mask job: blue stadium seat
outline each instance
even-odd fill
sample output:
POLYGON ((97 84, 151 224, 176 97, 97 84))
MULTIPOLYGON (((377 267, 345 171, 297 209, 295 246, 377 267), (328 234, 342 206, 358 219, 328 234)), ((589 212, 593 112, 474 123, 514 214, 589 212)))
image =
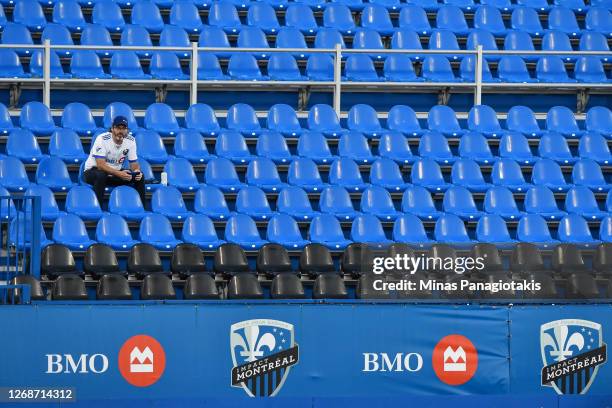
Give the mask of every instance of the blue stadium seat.
POLYGON ((174 80, 185 80, 189 79, 189 75, 185 74, 182 69, 178 58, 173 52, 155 52, 151 57, 150 68, 150 72, 153 78, 157 79, 174 80))
POLYGON ((414 111, 410 106, 404 105, 395 105, 389 110, 387 120, 387 127, 391 130, 400 132, 407 136, 416 136, 420 135, 424 132, 414 111))
POLYGON ((1 185, 11 192, 22 191, 26 190, 30 184, 24 165, 18 158, 9 156, 0 157, 0 185, 1 185))
MULTIPOLYGON (((109 32, 103 25, 99 24, 87 24, 83 29, 81 33, 81 37, 80 42, 81 45, 100 46, 114 46, 109 32)), ((100 56, 111 56, 113 51, 109 50, 96 50, 96 53, 100 56)))
POLYGON ((313 160, 315 163, 320 164, 330 163, 333 161, 334 157, 331 152, 326 139, 321 132, 305 131, 307 132, 302 133, 298 140, 297 151, 298 156, 307 158, 313 160))
POLYGON ((392 235, 395 242, 403 243, 420 247, 427 247, 431 245, 432 240, 428 238, 427 234, 421 220, 412 214, 404 214, 395 221, 392 235))
POLYGON ((452 186, 444 193, 443 206, 445 212, 456 215, 465 220, 472 220, 480 218, 482 212, 477 209, 476 205, 471 193, 467 188, 460 186, 452 186))
POLYGON ((500 141, 499 150, 499 156, 503 158, 510 158, 522 164, 529 164, 533 162, 535 158, 529 146, 529 143, 527 139, 522 133, 509 131, 504 133, 500 141))
POLYGON ((270 242, 282 245, 286 248, 296 250, 300 250, 310 243, 309 241, 303 239, 297 223, 292 217, 286 214, 277 214, 270 219, 267 228, 267 240, 270 242))
MULTIPOLYGON (((238 48, 270 48, 265 33, 259 27, 244 26, 238 35, 237 44, 238 48)), ((254 54, 259 59, 264 59, 268 56, 265 52, 260 54, 254 54)))
POLYGON ((46 156, 42 154, 40 147, 36 138, 32 132, 26 129, 13 129, 8 136, 6 147, 6 153, 10 156, 15 157, 25 163, 38 163, 46 156))
MULTIPOLYGON (((609 52, 610 50, 606 37, 602 33, 588 31, 584 31, 581 37, 580 36, 579 49, 581 51, 598 51, 609 52)), ((605 62, 609 62, 609 57, 603 55, 599 57, 605 62)))
POLYGON ((196 5, 188 1, 178 1, 173 4, 170 10, 170 24, 180 27, 190 33, 198 33, 201 31, 203 24, 196 5))
POLYGON ((287 136, 296 136, 302 133, 303 130, 300 124, 295 111, 292 107, 286 104, 275 104, 269 110, 267 118, 267 128, 281 133, 287 136))
POLYGON ((370 186, 363 192, 360 203, 360 212, 367 214, 371 214, 383 220, 394 221, 401 213, 396 210, 390 194, 385 188, 378 186, 370 186))
POLYGON ((236 210, 238 213, 245 214, 256 220, 268 220, 274 213, 271 209, 264 191, 256 186, 244 186, 238 193, 236 199, 236 210))
POLYGON ((520 218, 523 213, 519 210, 513 195, 509 189, 499 186, 495 186, 488 189, 485 195, 483 208, 485 212, 498 215, 506 219, 512 220, 520 218))
POLYGON ((6 15, 4 11, 4 8, 1 3, 0 6, 0 28, 6 25, 7 21, 6 15))
POLYGON ((427 120, 429 129, 440 132, 446 136, 452 136, 454 137, 459 136, 465 133, 461 128, 457 119, 455 111, 447 105, 436 105, 429 111, 427 120))
MULTIPOLYGON (((152 42, 148 31, 146 27, 139 25, 134 24, 130 24, 125 26, 120 38, 120 44, 123 46, 130 46, 153 47, 152 42)), ((135 53, 142 57, 149 57, 153 51, 150 50, 142 50, 135 53)), ((134 17, 131 18, 134 20, 134 17)))
MULTIPOLYGON (((436 29, 431 32, 428 47, 431 50, 447 50, 451 51, 460 50, 457 39, 453 31, 446 29, 436 29)), ((442 61, 440 58, 448 58, 457 61, 462 58, 457 54, 450 53, 445 55, 438 55, 427 57, 442 61), (438 58, 432 58, 434 57, 440 57, 438 58)), ((432 71, 441 70, 445 67, 438 61, 432 71)), ((425 59, 424 66, 428 65, 425 59)))
POLYGON ((591 7, 587 13, 585 20, 585 29, 601 33, 605 35, 609 38, 612 37, 612 14, 609 9, 602 7, 591 7))
POLYGON ((261 131, 261 126, 254 110, 250 105, 242 103, 233 104, 228 110, 226 120, 227 128, 233 130, 240 132, 246 136, 257 136, 261 131))
MULTIPOLYGON (((569 37, 565 33, 555 30, 549 30, 542 39, 542 44, 541 46, 543 51, 573 51, 573 49, 569 37)), ((574 61, 576 58, 572 56, 566 55, 562 57, 567 61, 574 61)))
POLYGON ((340 225, 339 221, 332 214, 320 214, 313 218, 312 222, 311 222, 308 235, 311 242, 321 244, 332 250, 342 250, 352 242, 346 239, 340 225))
POLYGON ((244 164, 249 162, 254 158, 249 151, 244 138, 238 131, 230 130, 223 130, 218 134, 215 144, 215 153, 217 156, 226 158, 237 164, 244 164))
POLYGON ((257 27, 264 31, 267 34, 274 34, 280 29, 280 25, 276 16, 276 13, 273 7, 269 4, 265 2, 254 2, 249 8, 247 14, 247 24, 250 26, 257 27))
POLYGON ((438 0, 409 0, 411 1, 407 2, 409 5, 412 4, 418 5, 427 11, 430 12, 436 11, 439 8, 440 4, 436 1, 438 0))
POLYGON ((596 83, 603 83, 610 82, 605 73, 603 64, 598 56, 585 56, 578 58, 574 68, 574 76, 579 82, 596 83))
POLYGON ((276 192, 286 186, 281 180, 275 164, 270 159, 263 157, 257 157, 248 164, 246 175, 246 180, 247 184, 256 186, 268 193, 276 192))
POLYGON ((138 160, 140 167, 141 172, 143 173, 143 177, 146 182, 145 187, 146 191, 154 191, 162 185, 155 183, 150 183, 156 181, 151 165, 145 160, 142 158, 138 160))
POLYGON ((538 214, 548 219, 561 219, 567 212, 559 210, 558 206, 553 193, 548 187, 542 185, 538 185, 528 189, 525 196, 524 203, 524 208, 527 213, 534 214, 538 214))
MULTIPOLYGON (((579 13, 583 12, 587 7, 584 2, 583 0, 555 0, 554 3, 556 5, 566 7, 571 9, 579 13)), ((592 1, 590 5, 595 5, 592 1)))
POLYGON ((424 187, 412 185, 407 187, 402 197, 401 210, 405 213, 413 214, 423 219, 436 220, 442 213, 436 209, 435 205, 430 193, 424 187))
POLYGON ((550 131, 555 131, 560 133, 567 137, 580 137, 584 132, 580 130, 573 113, 570 109, 564 106, 555 106, 548 111, 546 119, 547 129, 550 131))
POLYGON ((278 196, 276 204, 277 212, 287 214, 298 220, 308 220, 315 216, 318 213, 313 210, 307 195, 303 189, 293 186, 287 186, 281 190, 278 196))
POLYGON ((110 65, 110 73, 114 78, 125 79, 150 79, 152 75, 145 74, 136 53, 131 51, 118 51, 113 54, 110 65))
POLYGON ((228 218, 231 214, 224 196, 220 189, 216 187, 208 185, 202 185, 196 192, 194 199, 194 211, 207 216, 214 220, 223 220, 228 218))
MULTIPOLYGON (((404 28, 397 28, 391 39, 391 49, 419 50, 422 50, 422 46, 419 35, 414 30, 409 27, 404 28)), ((407 54, 411 59, 417 61, 422 59, 422 54, 407 54)), ((410 5, 406 5, 402 10, 403 10, 411 6, 410 5)))
POLYGON ((595 132, 599 133, 608 138, 612 135, 612 110, 604 106, 596 106, 591 108, 587 111, 586 118, 586 129, 591 132, 595 132))
POLYGON ((465 227, 464 221, 456 215, 447 213, 441 216, 436 222, 434 230, 434 235, 436 240, 442 243, 452 244, 458 247, 470 245, 470 246, 474 243, 470 238, 465 227))
POLYGON ((580 35, 581 30, 579 26, 574 13, 571 9, 561 6, 557 6, 550 9, 548 16, 548 28, 551 30, 557 30, 563 32, 569 36, 576 37, 580 35))
POLYGON ((371 151, 366 138, 362 133, 355 131, 351 131, 341 136, 338 147, 338 156, 343 157, 350 158, 361 164, 369 163, 373 161, 374 157, 371 151))
POLYGON ((62 160, 56 157, 46 157, 38 165, 36 172, 36 182, 39 184, 45 185, 54 191, 66 191, 70 189, 73 184, 65 164, 62 160))
POLYGON ((395 131, 393 132, 384 132, 381 137, 379 142, 378 151, 381 158, 390 159, 399 164, 407 164, 412 163, 415 159, 405 136, 401 133, 395 131))
POLYGON ((112 32, 121 32, 125 26, 125 21, 122 14, 120 6, 111 0, 104 0, 100 1, 97 1, 92 12, 92 20, 94 24, 99 24, 105 27, 112 32))
POLYGON ((493 167, 491 176, 492 184, 506 187, 515 192, 521 192, 526 190, 529 186, 525 180, 520 167, 518 163, 511 159, 506 159, 502 158, 495 162, 493 167))
POLYGON ((470 30, 463 13, 459 7, 452 5, 443 5, 438 10, 436 17, 436 28, 438 29, 449 30, 453 32, 457 35, 467 35, 470 30))
POLYGON ((70 189, 66 197, 65 208, 68 213, 77 214, 82 220, 98 220, 102 217, 103 213, 100 205, 93 190, 88 186, 76 185, 70 189))
POLYGON ((101 217, 97 224, 96 231, 96 241, 103 244, 107 245, 116 250, 128 250, 139 241, 133 240, 127 223, 120 215, 114 214, 106 214, 101 217))
POLYGON ((612 154, 605 138, 600 134, 593 132, 587 132, 579 141, 578 151, 581 158, 586 158, 591 159, 602 165, 609 165, 612 161, 612 154))
POLYGON ((306 67, 306 74, 310 81, 333 81, 334 77, 334 63, 332 58, 330 55, 322 54, 316 54, 309 56, 306 67))
POLYGON ((364 182, 356 162, 350 158, 346 157, 342 157, 337 159, 331 164, 329 172, 329 182, 333 185, 338 185, 346 188, 350 191, 361 191, 369 186, 364 182))
POLYGON ((609 191, 607 197, 605 205, 606 211, 611 212, 612 212, 612 192, 609 191))
POLYGON ((447 140, 442 133, 435 131, 427 131, 421 138, 419 142, 419 150, 418 155, 423 158, 434 160, 440 164, 453 164, 456 158, 451 151, 447 140))
MULTIPOLYGON (((2 44, 14 44, 25 45, 34 44, 32 37, 29 30, 25 25, 16 23, 8 23, 3 27, 2 34, 2 44)), ((32 53, 32 49, 22 48, 16 48, 16 51, 20 56, 29 55, 32 53)))
POLYGON ((298 3, 303 4, 308 6, 312 9, 319 10, 323 9, 324 5, 326 4, 325 0, 297 0, 296 3, 298 3))
MULTIPOLYGON (((542 136, 539 143, 538 154, 540 157, 550 159, 560 164, 573 164, 578 158, 573 157, 566 139, 560 134, 556 132, 549 132, 542 136)), ((588 136, 584 135, 583 139, 588 136)))
MULTIPOLYGON (((43 50, 34 50, 31 57, 30 62, 30 73, 32 77, 43 78, 43 67, 44 63, 43 58, 43 50)), ((50 78, 69 78, 72 76, 64 72, 61 62, 56 52, 51 51, 50 64, 50 78)))
MULTIPOLYGON (((311 8, 304 4, 296 3, 291 4, 286 10, 285 17, 285 25, 288 27, 292 27, 296 28, 305 34, 313 34, 318 30, 318 26, 311 8)), ((277 41, 278 43, 278 36, 277 41)))
POLYGON ((133 188, 128 186, 118 186, 111 191, 108 205, 109 213, 117 214, 130 221, 140 221, 149 212, 145 210, 137 191, 133 188))
POLYGON ((459 157, 466 159, 470 159, 480 164, 488 164, 494 162, 494 157, 489 146, 486 138, 481 134, 477 132, 468 132, 462 136, 459 142, 459 157))
MULTIPOLYGON (((41 217, 43 221, 55 221, 60 214, 64 213, 60 211, 53 192, 48 187, 35 184, 33 184, 25 191, 24 196, 39 196, 41 205, 41 217)), ((0 187, 0 196, 5 196, 9 195, 7 189, 0 187)), ((7 214, 7 210, 6 205, 3 205, 1 210, 2 214, 7 214)), ((30 211, 31 204, 26 201, 26 212, 30 211)), ((12 214, 15 214, 14 204, 11 210, 12 214)))
POLYGON ((351 11, 357 11, 362 10, 365 5, 363 1, 361 0, 333 0, 332 3, 341 4, 341 5, 345 5, 350 8, 351 11))
POLYGON ((608 214, 605 212, 600 210, 598 204, 592 191, 588 187, 582 186, 575 186, 568 191, 565 200, 565 210, 569 213, 578 214, 588 219, 597 220, 603 219, 608 214))
POLYGON ((192 163, 203 163, 207 162, 212 158, 200 133, 193 129, 184 129, 177 132, 174 144, 174 154, 175 156, 184 158, 188 160, 192 163))
POLYGON ((13 122, 8 109, 4 104, 0 103, 0 133, 5 134, 7 134, 14 129, 15 129, 13 122))
POLYGON ((542 131, 538 123, 534 112, 529 107, 516 105, 508 111, 506 122, 507 129, 514 131, 520 132, 527 136, 536 137, 543 135, 544 131, 542 131))
POLYGON ((170 222, 164 215, 154 213, 145 215, 140 224, 139 233, 140 240, 144 243, 149 244, 160 250, 170 251, 177 245, 181 243, 181 241, 176 239, 170 222))
MULTIPOLYGON (((38 31, 39 32, 43 30, 47 23, 42 6, 35 0, 16 0, 14 5, 13 14, 13 22, 27 26, 29 30, 34 32, 38 31)), ((68 0, 60 0, 59 4, 68 0)))
POLYGON ((383 35, 392 35, 395 29, 392 23, 386 7, 382 5, 369 3, 369 4, 365 5, 361 14, 361 25, 362 27, 371 29, 383 35))
POLYGON ((205 175, 205 183, 219 188, 225 192, 236 192, 244 185, 240 181, 233 165, 232 162, 224 158, 212 158, 207 165, 205 175))
POLYGON ((537 79, 531 78, 524 60, 519 56, 511 55, 509 56, 505 56, 500 59, 498 66, 498 75, 502 82, 521 83, 530 83, 537 82, 537 79))
POLYGON ((523 7, 519 6, 514 9, 511 18, 511 27, 515 30, 526 32, 533 36, 543 36, 544 30, 539 19, 537 11, 533 8, 529 7, 523 7))
POLYGON ((480 132, 486 136, 495 138, 501 136, 502 129, 497 118, 496 113, 489 105, 476 105, 470 109, 468 116, 468 128, 473 131, 480 132))
POLYGON ((268 75, 270 80, 283 81, 301 81, 306 79, 301 73, 295 58, 290 53, 273 53, 268 60, 268 75))
MULTIPOLYGON (((61 45, 74 46, 70 31, 63 25, 55 23, 49 23, 45 28, 42 33, 41 37, 41 41, 44 45, 45 40, 49 40, 52 45, 61 45)), ((56 50, 62 55, 71 55, 71 50, 67 49, 56 50)))
POLYGON ((397 54, 391 54, 386 58, 383 70, 385 79, 388 81, 397 82, 408 82, 423 81, 423 78, 417 77, 409 55, 397 54))
POLYGON ((64 128, 71 129, 81 135, 91 135, 96 131, 97 127, 92 114, 88 106, 78 102, 73 102, 65 105, 62 115, 61 126, 64 128))
MULTIPOLYGON (((535 51, 535 49, 532 38, 527 31, 513 30, 509 31, 504 40, 504 45, 503 49, 509 51, 535 51)), ((538 59, 537 55, 530 54, 532 55, 520 55, 524 60, 530 62, 535 61, 538 59)))
POLYGON ((338 137, 346 131, 341 127, 339 119, 332 107, 324 104, 316 104, 309 109, 308 122, 308 128, 313 131, 321 132, 328 137, 338 137))
MULTIPOLYGON (((187 159, 175 157, 169 158, 164 167, 164 170, 167 174, 169 184, 176 187, 182 191, 195 191, 200 185, 191 164, 187 159)), ((208 164, 212 163, 215 159, 212 159, 208 164)), ((210 169, 207 166, 207 175, 210 169)))
MULTIPOLYGON (((24 217, 19 218, 15 218, 11 221, 9 229, 8 240, 9 244, 20 249, 29 248, 32 246, 31 241, 31 223, 24 224, 27 222, 24 217)), ((41 222, 39 229, 40 229, 40 234, 39 241, 41 249, 53 243, 49 238, 48 240, 41 222)))
MULTIPOLYGON (((352 49, 361 49, 384 50, 384 46, 382 41, 381 34, 377 31, 371 28, 358 28, 355 32, 353 38, 352 49)), ((370 57, 376 60, 380 60, 385 59, 386 55, 378 52, 374 52, 376 53, 366 54, 370 57)))
POLYGON ((80 32, 87 24, 81 9, 81 7, 76 0, 61 0, 56 2, 53 8, 53 22, 64 26, 68 28, 73 32, 80 32))
POLYGON ((594 239, 592 235, 586 220, 581 215, 575 214, 569 214, 560 220, 557 232, 558 237, 561 242, 570 243, 586 247, 596 247, 600 242, 594 239))
POLYGON ((565 83, 576 82, 576 80, 568 76, 563 60, 559 57, 555 56, 544 56, 539 59, 536 68, 536 75, 538 80, 542 82, 561 83, 565 83))
POLYGON ((348 113, 347 125, 350 130, 363 133, 370 137, 377 137, 384 131, 378 119, 376 111, 370 105, 364 104, 358 104, 353 106, 352 106, 348 113))
POLYGON ((115 117, 120 115, 125 117, 128 121, 128 128, 133 132, 139 128, 138 124, 135 117, 131 107, 125 103, 121 102, 113 102, 106 106, 104 113, 103 120, 103 124, 104 128, 110 129, 112 126, 112 122, 115 117))
POLYGON ((475 7, 474 1, 472 0, 444 0, 444 4, 456 5, 465 11, 473 10, 475 7))
POLYGON ((104 79, 111 78, 111 75, 104 72, 102 65, 98 56, 95 51, 87 50, 78 50, 73 52, 73 53, 70 65, 70 71, 74 77, 84 79, 104 79))
POLYGON ((399 28, 407 28, 415 31, 422 35, 428 35, 431 31, 431 26, 427 17, 427 14, 423 8, 415 4, 407 4, 400 10, 399 21, 399 28))
POLYGON ((370 183, 384 188, 390 191, 402 191, 407 187, 407 183, 404 180, 399 166, 391 159, 382 157, 375 160, 370 168, 370 183))
POLYGON ((61 214, 56 220, 53 227, 52 238, 54 242, 64 245, 72 250, 84 250, 96 242, 89 238, 85 225, 81 219, 76 214, 61 214))
POLYGON ((507 32, 500 10, 501 7, 490 5, 481 5, 476 10, 474 17, 474 29, 483 29, 497 36, 504 36, 507 32))
POLYGON ((358 213, 354 209, 352 201, 348 192, 344 187, 334 185, 323 188, 319 200, 319 211, 324 214, 330 214, 341 220, 349 221, 353 220, 358 213))
MULTIPOLYGON (((466 55, 462 60, 460 64, 460 76, 463 81, 468 82, 475 82, 475 75, 476 57, 472 55, 466 55)), ((483 64, 482 81, 487 82, 499 82, 499 78, 494 78, 492 74, 490 69, 489 64, 486 59, 483 59, 483 64)))
POLYGON ((172 221, 179 221, 184 219, 190 214, 182 197, 181 193, 176 187, 170 186, 162 186, 153 193, 151 201, 151 208, 154 213, 162 214, 163 215, 172 221))
POLYGON ((256 150, 256 155, 261 157, 270 159, 275 163, 288 163, 292 158, 289 148, 285 139, 281 133, 273 131, 262 132, 257 141, 256 150))
POLYGON ((479 219, 476 229, 477 241, 496 244, 497 248, 510 248, 516 241, 512 239, 509 232, 505 221, 501 216, 494 214, 485 214, 479 219))
POLYGON ((552 238, 552 237, 547 224, 544 218, 537 214, 527 214, 520 219, 517 229, 517 237, 520 241, 527 242, 534 244, 541 248, 548 248, 556 245, 559 241, 552 238))
POLYGON ((343 34, 351 34, 356 28, 350 9, 346 6, 342 4, 332 3, 328 3, 323 13, 323 27, 335 29, 339 31, 343 34))
POLYGON ((137 0, 131 10, 131 24, 143 26, 151 33, 160 33, 164 27, 164 23, 159 9, 155 3, 151 0, 137 0))
POLYGON ((442 55, 430 55, 424 59, 422 69, 422 75, 425 80, 435 82, 458 82, 459 80, 453 73, 450 63, 446 57, 442 55))
POLYGON ((153 130, 159 133, 163 136, 169 135, 173 135, 180 129, 174 113, 171 107, 163 103, 153 103, 147 107, 144 120, 146 129, 153 130))
POLYGON ((345 76, 348 81, 373 82, 380 81, 372 60, 368 55, 360 54, 352 55, 348 57, 345 63, 345 76))
POLYGON ((20 116, 20 126, 23 128, 28 129, 37 135, 41 135, 45 136, 50 134, 55 131, 56 127, 48 107, 40 102, 34 101, 25 104, 22 108, 20 116))
POLYGON ((138 156, 146 160, 151 163, 158 164, 166 163, 168 159, 168 155, 163 142, 160 136, 157 132, 150 130, 137 130, 134 135, 138 149, 138 156))
POLYGON ((354 220, 351 227, 351 239, 355 242, 366 243, 366 244, 379 246, 392 243, 392 241, 386 238, 385 233, 381 224, 381 223, 377 217, 371 214, 360 214, 354 220))
POLYGON ((445 181, 438 163, 431 159, 422 158, 415 162, 411 170, 411 176, 412 184, 424 187, 431 191, 446 191, 449 186, 445 181))
MULTIPOLYGON (((203 26, 199 38, 199 47, 229 48, 230 44, 227 35, 222 28, 209 26, 203 26)), ((215 52, 215 55, 221 58, 228 58, 232 54, 220 52, 215 52)))
POLYGON ((219 132, 221 128, 218 122, 213 109, 208 104, 198 103, 190 106, 185 114, 185 119, 186 127, 197 131, 205 136, 214 136, 219 132))
POLYGON ((232 3, 225 1, 218 1, 211 4, 208 17, 208 23, 210 26, 222 28, 226 33, 237 33, 242 26, 236 8, 232 3))
POLYGON ((612 216, 609 215, 602 220, 600 225, 599 234, 600 240, 604 241, 605 242, 612 242, 612 216))
POLYGON ((183 225, 182 232, 182 241, 196 245, 203 250, 208 250, 215 249, 226 242, 219 239, 212 220, 208 216, 201 214, 193 214, 188 216, 183 225))
POLYGON ((525 6, 531 8, 536 9, 539 11, 547 11, 550 7, 547 1, 545 0, 517 0, 517 4, 520 6, 525 6))
POLYGON ((289 167, 288 172, 287 180, 289 184, 300 187, 309 192, 316 192, 321 190, 326 185, 322 180, 315 162, 307 158, 298 158, 293 160, 289 167))
POLYGON ((606 192, 612 188, 612 185, 606 182, 600 167, 594 160, 586 158, 582 158, 577 161, 572 171, 572 177, 574 185, 583 185, 589 187, 591 190, 599 192, 606 192))
POLYGON ((280 28, 276 36, 276 40, 275 44, 276 48, 292 48, 303 49, 303 52, 297 52, 292 55, 296 58, 303 59, 306 57, 305 51, 308 47, 304 36, 298 28, 292 27, 287 27, 285 26, 280 28))
POLYGON ((341 48, 347 48, 342 35, 339 30, 332 28, 325 27, 321 27, 317 32, 314 44, 315 48, 320 48, 333 49, 337 46, 335 45, 339 43, 341 48))
POLYGON ((245 249, 254 250, 258 250, 269 241, 267 241, 262 239, 252 218, 244 214, 235 214, 229 218, 225 228, 225 241, 239 245, 245 249))
POLYGON ((480 167, 476 161, 466 158, 460 157, 453 165, 451 172, 451 178, 452 184, 464 187, 473 192, 485 192, 491 187, 490 184, 486 183, 482 174, 480 167))
MULTIPOLYGON (((498 49, 494 35, 490 32, 486 30, 482 29, 472 29, 468 37, 467 42, 466 49, 471 50, 476 50, 478 46, 482 46, 483 50, 490 51, 497 51, 498 49)), ((490 55, 485 58, 491 61, 498 61, 499 57, 494 55, 490 55)))

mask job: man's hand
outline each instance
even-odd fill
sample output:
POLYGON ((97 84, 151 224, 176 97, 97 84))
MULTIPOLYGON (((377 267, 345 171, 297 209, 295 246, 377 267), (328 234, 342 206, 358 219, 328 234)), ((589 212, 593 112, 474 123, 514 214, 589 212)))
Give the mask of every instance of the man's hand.
POLYGON ((131 181, 132 179, 132 175, 130 171, 128 170, 121 170, 123 171, 119 171, 118 177, 125 181, 131 181))
POLYGON ((143 176, 142 172, 137 172, 139 173, 136 173, 135 179, 136 181, 140 181, 143 177, 143 176))

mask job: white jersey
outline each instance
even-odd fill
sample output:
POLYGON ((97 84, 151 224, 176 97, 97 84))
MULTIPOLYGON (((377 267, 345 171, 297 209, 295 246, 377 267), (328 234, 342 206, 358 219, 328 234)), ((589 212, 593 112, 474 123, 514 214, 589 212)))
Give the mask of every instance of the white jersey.
POLYGON ((136 143, 134 137, 130 135, 125 136, 121 145, 117 145, 113 140, 110 132, 99 134, 91 148, 89 156, 86 161, 84 170, 87 170, 93 167, 96 167, 96 159, 105 159, 107 164, 111 167, 117 170, 121 170, 126 159, 131 163, 136 162, 137 158, 136 143))

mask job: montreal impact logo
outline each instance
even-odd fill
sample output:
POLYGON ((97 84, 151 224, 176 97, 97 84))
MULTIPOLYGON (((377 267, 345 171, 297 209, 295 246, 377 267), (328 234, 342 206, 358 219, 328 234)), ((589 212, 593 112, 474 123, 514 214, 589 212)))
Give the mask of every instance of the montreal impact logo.
POLYGON ((234 387, 242 387, 250 397, 273 397, 280 391, 289 373, 292 366, 298 363, 299 357, 298 346, 295 342, 293 325, 282 321, 265 319, 254 319, 240 322, 232 325, 230 333, 230 345, 233 364, 231 384, 234 387))
POLYGON ((605 363, 607 358, 606 345, 603 341, 601 324, 585 320, 573 319, 564 319, 547 323, 541 326, 540 333, 540 347, 544 366, 541 372, 542 377, 541 381, 543 386, 552 386, 558 394, 585 394, 593 382, 599 370, 599 366, 605 363))

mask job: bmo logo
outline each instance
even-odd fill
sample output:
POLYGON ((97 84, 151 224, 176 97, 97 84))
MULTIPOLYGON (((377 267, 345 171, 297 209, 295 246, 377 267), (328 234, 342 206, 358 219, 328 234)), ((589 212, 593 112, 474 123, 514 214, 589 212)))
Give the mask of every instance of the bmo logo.
POLYGON ((417 353, 398 353, 390 355, 386 353, 363 353, 363 365, 362 372, 417 372, 421 370, 423 366, 423 359, 421 355, 417 353))
POLYGON ((46 374, 100 374, 105 372, 108 370, 109 364, 108 358, 103 354, 81 354, 77 356, 73 356, 72 354, 46 354, 47 362, 47 367, 46 374))

